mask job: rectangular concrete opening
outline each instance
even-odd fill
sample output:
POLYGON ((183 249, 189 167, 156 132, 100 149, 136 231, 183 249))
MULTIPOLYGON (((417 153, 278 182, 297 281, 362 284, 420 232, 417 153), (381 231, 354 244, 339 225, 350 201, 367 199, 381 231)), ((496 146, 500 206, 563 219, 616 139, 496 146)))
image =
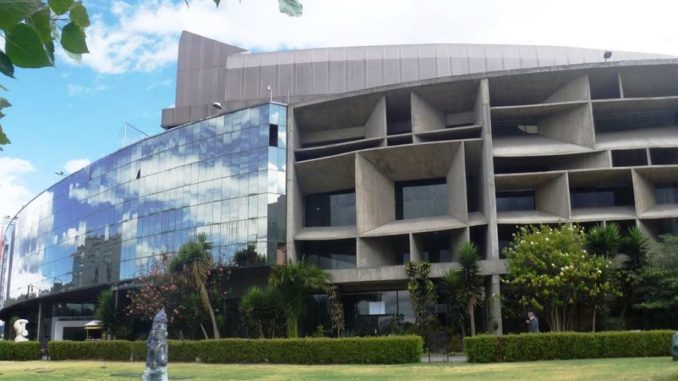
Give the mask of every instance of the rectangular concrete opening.
POLYGON ((647 149, 632 149, 628 150, 611 150, 612 159, 612 163, 614 167, 638 166, 643 166, 648 164, 647 155, 647 149))
POLYGON ((329 270, 348 269, 356 267, 356 243, 355 239, 345 239, 341 240, 313 241, 297 241, 298 256, 305 259, 309 263, 316 265, 323 269, 329 270))
POLYGON ((591 97, 593 99, 601 99, 622 98, 619 75, 617 71, 603 70, 592 72, 589 75, 591 97))
POLYGON ((651 148, 650 153, 651 161, 653 165, 665 165, 678 164, 678 148, 651 148))

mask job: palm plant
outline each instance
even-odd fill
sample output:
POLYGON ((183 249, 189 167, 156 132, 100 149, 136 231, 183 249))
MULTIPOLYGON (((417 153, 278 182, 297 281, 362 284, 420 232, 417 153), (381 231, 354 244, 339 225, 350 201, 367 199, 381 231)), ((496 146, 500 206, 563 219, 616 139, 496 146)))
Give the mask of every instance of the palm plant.
POLYGON ((447 324, 451 326, 458 324, 462 337, 465 336, 465 320, 466 309, 464 300, 463 287, 460 275, 460 272, 451 269, 441 278, 440 289, 440 295, 444 298, 447 305, 447 324))
POLYGON ((269 286, 277 288, 281 295, 285 305, 286 325, 287 337, 298 337, 299 333, 299 318, 302 312, 304 299, 310 293, 317 290, 326 290, 330 281, 330 275, 325 271, 314 265, 302 261, 296 263, 288 262, 287 264, 274 266, 269 277, 269 286))
POLYGON ((256 336, 260 338, 271 337, 275 337, 281 322, 280 313, 282 309, 280 301, 280 295, 277 289, 270 287, 261 288, 257 287, 252 287, 241 297, 239 309, 242 316, 246 323, 256 336))
POLYGON ((598 224, 589 231, 587 235, 587 248, 591 253, 608 258, 617 254, 619 248, 622 241, 620 230, 618 224, 610 223, 605 225, 601 224, 598 224))
POLYGON ((198 290, 199 295, 205 308, 209 313, 212 324, 214 338, 219 340, 220 336, 217 324, 216 318, 211 304, 206 286, 208 275, 213 266, 213 260, 210 252, 212 247, 205 234, 199 234, 197 240, 191 240, 182 245, 177 255, 172 260, 169 267, 170 273, 179 276, 180 280, 189 285, 195 286, 198 290))
POLYGON ((463 288, 463 298, 470 324, 471 337, 476 335, 474 312, 480 300, 482 289, 482 279, 479 275, 479 270, 478 261, 480 256, 477 246, 471 242, 463 244, 459 249, 459 260, 461 268, 459 277, 463 288))

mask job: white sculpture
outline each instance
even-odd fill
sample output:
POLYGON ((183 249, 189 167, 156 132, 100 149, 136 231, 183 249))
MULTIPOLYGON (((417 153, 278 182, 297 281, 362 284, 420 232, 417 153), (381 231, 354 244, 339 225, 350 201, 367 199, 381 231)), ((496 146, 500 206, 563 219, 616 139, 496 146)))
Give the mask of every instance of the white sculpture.
POLYGON ((13 327, 16 333, 16 336, 14 340, 16 342, 21 342, 28 341, 28 331, 26 330, 26 326, 28 322, 26 319, 19 319, 14 322, 14 323, 13 327))

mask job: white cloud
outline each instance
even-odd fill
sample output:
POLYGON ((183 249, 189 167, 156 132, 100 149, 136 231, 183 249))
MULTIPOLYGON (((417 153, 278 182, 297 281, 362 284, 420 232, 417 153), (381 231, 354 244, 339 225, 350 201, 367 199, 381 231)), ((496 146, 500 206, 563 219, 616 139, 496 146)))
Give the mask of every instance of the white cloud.
POLYGON ((109 87, 104 85, 84 86, 80 85, 71 83, 67 83, 67 91, 70 96, 87 95, 91 95, 107 89, 109 87))
POLYGON ((84 159, 76 159, 70 160, 64 165, 64 169, 69 173, 74 173, 88 165, 92 162, 87 158, 82 158, 84 159))
POLYGON ((290 17, 279 13, 276 0, 223 1, 217 9, 210 0, 193 0, 187 8, 183 0, 157 0, 140 3, 112 2, 108 11, 115 18, 94 15, 92 25, 87 31, 90 54, 83 56, 82 63, 104 73, 121 73, 129 71, 151 71, 176 60, 179 32, 186 30, 249 49, 274 50, 316 47, 419 43, 494 43, 556 45, 625 50, 678 55, 678 29, 673 27, 678 4, 670 1, 648 0, 640 6, 634 2, 574 0, 566 3, 531 0, 512 2, 493 0, 466 2, 439 0, 351 0, 321 1, 303 0, 304 14, 300 17, 290 17))
POLYGON ((8 157, 0 157, 0 218, 8 215, 13 216, 27 202, 34 196, 34 192, 27 188, 22 177, 24 175, 35 170, 33 166, 29 161, 21 159, 8 157))

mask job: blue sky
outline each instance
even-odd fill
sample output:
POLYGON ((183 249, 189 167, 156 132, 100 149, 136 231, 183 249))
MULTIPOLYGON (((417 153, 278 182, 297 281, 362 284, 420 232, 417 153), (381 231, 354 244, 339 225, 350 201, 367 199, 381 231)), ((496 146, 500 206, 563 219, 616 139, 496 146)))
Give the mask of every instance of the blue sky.
MULTIPOLYGON (((129 123, 151 134, 160 133, 160 110, 174 104, 176 51, 181 30, 187 30, 254 51, 315 47, 410 43, 490 43, 556 45, 661 53, 678 56, 678 32, 674 19, 678 6, 672 1, 646 1, 640 6, 635 2, 573 0, 566 2, 480 0, 476 1, 429 0, 302 0, 304 15, 297 19, 278 13, 277 0, 223 0, 219 8, 215 8, 212 0, 191 0, 188 8, 182 0, 146 0, 134 1, 84 0, 93 23, 86 33, 90 52, 79 64, 58 53, 56 68, 16 71, 16 80, 0 77, 0 83, 11 90, 4 95, 14 104, 1 123, 12 141, 0 155, 0 217, 17 211, 21 205, 60 179, 54 172, 74 170, 76 166, 102 157, 121 147, 124 123, 129 123)), ((130 130, 130 138, 141 137, 130 130)))

